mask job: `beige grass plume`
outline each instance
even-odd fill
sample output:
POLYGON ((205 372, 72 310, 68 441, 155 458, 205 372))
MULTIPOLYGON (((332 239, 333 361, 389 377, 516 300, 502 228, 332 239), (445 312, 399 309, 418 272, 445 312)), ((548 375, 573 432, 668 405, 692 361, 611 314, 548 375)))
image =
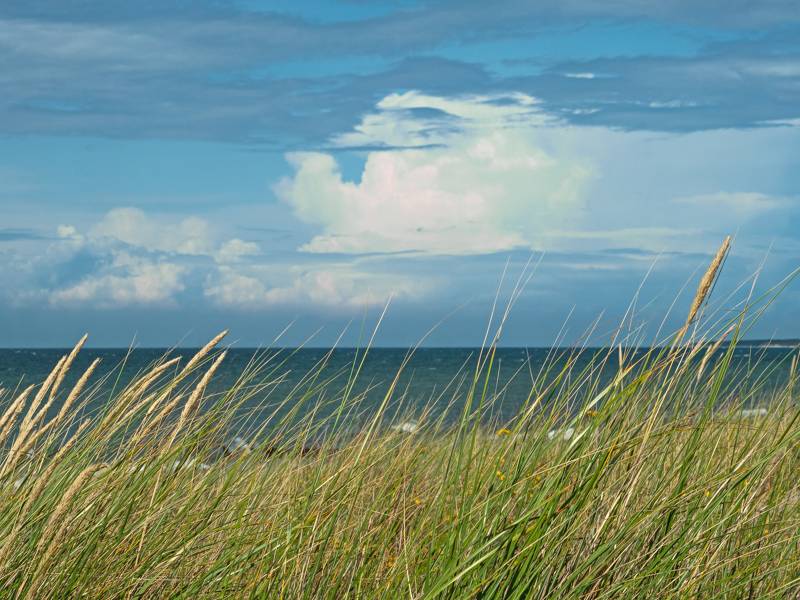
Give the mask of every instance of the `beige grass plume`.
POLYGON ((212 376, 224 359, 227 353, 224 351, 216 358, 192 392, 184 406, 169 442, 168 447, 173 444, 178 434, 189 418, 199 405, 203 394, 212 376))
MULTIPOLYGON (((94 474, 106 468, 108 465, 104 463, 97 463, 89 466, 82 470, 70 485, 62 496, 49 518, 42 531, 35 554, 42 556, 41 552, 46 548, 50 548, 57 545, 57 537, 53 536, 61 524, 75 497, 94 474)), ((47 552, 41 560, 42 563, 46 562, 47 552)))
POLYGON ((32 384, 23 390, 17 397, 8 407, 0 419, 0 446, 4 443, 19 415, 23 410, 28 397, 36 385, 32 384))
POLYGON ((73 387, 58 413, 54 420, 57 423, 61 421, 66 416, 77 398, 83 390, 94 371, 101 361, 101 358, 96 358, 89 366, 73 387))
MULTIPOLYGON (((149 395, 147 399, 150 405, 147 410, 137 432, 134 437, 134 444, 147 436, 157 424, 177 406, 183 396, 182 394, 178 394, 165 405, 162 405, 179 383, 192 372, 195 367, 199 364, 228 333, 228 330, 224 330, 216 336, 197 352, 174 378, 167 387, 152 399, 149 395), (155 411, 160 408, 159 413, 155 411)), ((217 368, 213 365, 212 372, 217 368)))
POLYGON ((4 565, 25 522, 30 510, 47 486, 54 472, 65 456, 72 448, 81 434, 91 422, 87 419, 82 422, 74 433, 50 461, 46 469, 41 473, 36 475, 33 486, 30 490, 26 492, 21 510, 13 529, 6 537, 0 550, 0 565, 4 565))
POLYGON ((731 242, 731 237, 727 236, 718 250, 715 256, 701 280, 689 311, 686 321, 678 336, 682 337, 695 320, 701 308, 708 296, 718 276, 721 267, 729 251, 731 242))
MULTIPOLYGON (((36 411, 50 388, 59 375, 64 364, 68 356, 63 356, 51 371, 41 386, 38 392, 29 406, 21 423, 16 437, 4 459, 2 466, 0 466, 0 478, 14 466, 20 455, 19 450, 24 444, 30 432, 35 426, 36 411)), ((13 425, 16 415, 10 415, 14 418, 5 427, 10 431, 9 425, 13 425)), ((21 410, 22 405, 9 407, 17 410, 21 410)), ((22 394, 26 395, 31 388, 29 388, 22 394)), ((2 431, 7 435, 6 428, 2 431)), ((17 405, 18 399, 13 405, 17 405)))
POLYGON ((228 330, 224 330, 216 336, 210 341, 194 355, 182 370, 181 375, 182 376, 189 373, 223 338, 228 334, 228 330))
POLYGON ((104 462, 88 466, 78 475, 64 494, 50 516, 40 535, 35 554, 40 557, 38 570, 28 592, 27 598, 35 598, 41 578, 41 574, 45 571, 50 560, 63 541, 64 537, 70 527, 70 520, 66 517, 75 497, 94 475, 108 467, 104 462))
POLYGON ((31 422, 34 418, 41 403, 51 386, 61 372, 61 369, 68 357, 63 356, 56 364, 42 384, 39 390, 30 405, 23 419, 18 437, 25 435, 31 422))
MULTIPOLYGON (((204 391, 214 373, 228 352, 223 351, 214 361, 193 390, 183 409, 171 436, 162 452, 168 451, 174 442, 181 429, 201 399, 204 391)), ((141 426, 134 439, 134 444, 146 437, 177 404, 183 394, 179 394, 171 401, 148 423, 141 426)), ((212 340, 193 357, 180 374, 179 378, 190 371, 228 332, 224 331, 212 340)), ((145 521, 138 545, 135 564, 139 564, 150 517, 148 516, 145 521)), ((161 472, 159 472, 151 496, 148 511, 152 508, 157 490, 160 484, 161 472)))
POLYGON ((51 389, 47 405, 48 409, 53 402, 62 382, 69 370, 76 357, 83 347, 88 338, 88 334, 84 334, 78 342, 73 348, 68 356, 67 356, 51 389))
MULTIPOLYGON (((16 455, 17 459, 25 454, 32 449, 38 440, 62 423, 67 416, 75 401, 83 390, 94 371, 101 361, 101 358, 96 358, 86 370, 72 389, 66 399, 58 413, 55 417, 31 434, 19 448, 16 455)), ((34 424, 38 424, 44 417, 52 402, 52 399, 42 409, 34 424)))
POLYGON ((37 422, 41 420, 46 412, 51 406, 62 383, 73 362, 82 348, 88 338, 88 334, 85 334, 73 348, 69 354, 61 358, 46 379, 36 396, 32 402, 20 428, 20 436, 23 437, 27 435, 37 422), (47 404, 39 410, 42 402, 49 389, 49 393, 47 404))
POLYGON ((144 393, 165 371, 179 362, 180 358, 176 357, 154 367, 148 372, 144 374, 120 395, 120 399, 105 416, 95 430, 100 431, 112 423, 118 424, 124 423, 141 409, 145 405, 151 403, 157 394, 151 394, 143 400, 141 398, 144 393))
MULTIPOLYGON (((227 329, 218 334, 197 352, 171 381, 169 385, 154 398, 150 403, 143 420, 142 427, 148 427, 145 423, 150 416, 156 411, 175 389, 177 385, 189 375, 193 370, 214 348, 228 333, 227 329)), ((172 410, 178 401, 173 398, 156 416, 152 422, 158 421, 160 417, 172 410)), ((141 439, 141 426, 140 431, 137 435, 137 439, 141 439)))

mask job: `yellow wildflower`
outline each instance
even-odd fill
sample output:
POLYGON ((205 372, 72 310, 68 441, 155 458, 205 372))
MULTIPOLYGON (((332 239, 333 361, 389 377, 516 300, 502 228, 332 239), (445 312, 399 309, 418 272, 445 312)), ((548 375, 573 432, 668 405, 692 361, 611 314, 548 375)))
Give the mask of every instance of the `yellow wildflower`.
POLYGON ((511 434, 512 433, 509 429, 505 428, 500 428, 496 433, 497 436, 507 436, 511 434))
POLYGON ((501 481, 502 481, 505 479, 505 475, 501 472, 503 471, 498 470, 496 473, 497 478, 501 481))

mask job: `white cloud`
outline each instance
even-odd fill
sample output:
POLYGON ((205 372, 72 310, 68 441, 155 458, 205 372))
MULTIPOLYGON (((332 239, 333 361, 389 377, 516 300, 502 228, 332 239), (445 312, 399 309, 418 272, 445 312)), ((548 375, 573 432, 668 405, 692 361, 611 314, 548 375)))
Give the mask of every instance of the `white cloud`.
POLYGON ((650 108, 661 109, 669 109, 690 108, 699 106, 698 102, 691 101, 687 101, 676 99, 665 101, 652 101, 647 104, 650 108))
POLYGON ((555 230, 550 233, 549 246, 555 250, 592 252, 602 249, 635 249, 650 253, 658 253, 678 248, 685 250, 689 249, 700 251, 707 249, 702 244, 698 245, 697 240, 704 237, 704 231, 697 227, 657 227, 643 226, 641 227, 632 227, 601 229, 569 230, 555 230))
POLYGON ((423 278, 359 268, 347 263, 288 267, 274 260, 265 260, 258 244, 237 238, 218 241, 220 237, 207 220, 191 217, 177 220, 148 215, 139 209, 121 208, 110 211, 83 235, 73 225, 58 226, 59 241, 53 254, 64 265, 76 257, 91 256, 91 271, 44 293, 52 305, 60 306, 86 305, 103 308, 138 305, 142 306, 175 305, 181 293, 199 293, 214 305, 231 309, 257 310, 275 306, 306 305, 340 311, 383 305, 390 298, 416 298, 429 291, 429 285, 423 278))
POLYGON ((125 207, 110 210, 101 221, 91 228, 88 236, 94 239, 111 239, 152 251, 171 252, 189 255, 212 255, 215 249, 210 225, 206 220, 196 217, 189 217, 173 222, 153 218, 136 208, 125 207))
POLYGON ((586 79, 592 79, 596 78, 595 73, 589 72, 569 72, 564 74, 564 76, 569 78, 586 79))
POLYGON ((786 205, 785 199, 754 192, 739 192, 735 193, 725 192, 712 193, 675 198, 674 202, 696 208, 717 211, 730 211, 740 217, 748 218, 786 205))
POLYGON ((215 255, 216 261, 223 264, 240 262, 245 257, 257 255, 260 251, 259 245, 253 242, 248 242, 235 238, 223 243, 215 255))
MULTIPOLYGON (((761 248, 767 226, 760 217, 769 210, 794 210, 789 200, 755 191, 780 185, 782 174, 790 170, 796 138, 790 128, 706 131, 684 134, 620 131, 604 127, 570 126, 547 114, 536 98, 522 94, 445 98, 410 92, 387 96, 352 131, 332 139, 339 147, 377 148, 367 154, 359 181, 345 181, 333 156, 320 153, 297 153, 286 156, 296 172, 275 187, 277 194, 301 220, 319 229, 300 250, 313 253, 385 253, 408 252, 445 255, 482 254, 524 248, 572 252, 635 248, 648 252, 705 252, 727 233, 739 232, 737 252, 761 248), (716 187, 727 192, 708 193, 716 187)), ((652 102, 657 109, 686 106, 682 100, 652 102)))
POLYGON ((60 239, 67 240, 78 243, 82 243, 85 239, 83 235, 80 234, 74 226, 68 225, 59 225, 57 228, 57 235, 60 239))
POLYGON ((793 58, 784 58, 778 56, 774 57, 761 58, 757 60, 745 60, 737 62, 737 66, 740 71, 762 77, 772 77, 795 78, 800 76, 800 61, 793 58))
POLYGON ((177 219, 172 219, 148 215, 138 208, 115 208, 106 214, 83 235, 73 225, 59 225, 56 230, 60 241, 51 248, 51 256, 57 261, 67 264, 80 252, 87 253, 96 259, 91 272, 70 283, 63 284, 47 292, 53 304, 87 304, 102 307, 145 304, 169 304, 175 302, 175 296, 186 289, 186 281, 192 272, 213 270, 215 265, 241 263, 260 252, 258 244, 236 238, 220 241, 220 236, 207 220, 193 216, 177 219))
POLYGON ((166 304, 171 303, 175 294, 185 289, 182 278, 186 271, 184 267, 169 262, 149 260, 123 252, 115 254, 111 265, 101 272, 87 276, 74 284, 54 291, 50 295, 50 302, 57 305, 90 303, 105 307, 112 307, 122 305, 135 305, 166 304))
POLYGON ((346 265, 327 266, 307 269, 294 267, 282 276, 269 268, 251 269, 243 272, 228 266, 221 266, 216 276, 208 281, 204 293, 215 304, 228 307, 255 309, 279 305, 310 304, 340 309, 379 306, 385 304, 391 297, 408 298, 418 297, 426 291, 426 284, 420 280, 398 275, 361 272, 346 265))
POLYGON ((467 130, 473 133, 480 130, 487 132, 511 127, 541 125, 554 122, 553 118, 542 110, 538 99, 522 93, 463 96, 450 98, 428 95, 413 90, 400 94, 390 94, 376 104, 377 112, 365 115, 353 131, 334 136, 332 144, 341 147, 422 147, 451 143, 453 139, 467 130))
POLYGON ((301 220, 321 227, 323 231, 300 249, 320 253, 419 252, 433 254, 480 254, 540 245, 542 237, 552 228, 568 226, 582 213, 582 190, 591 170, 582 160, 554 145, 552 150, 545 150, 536 129, 555 121, 543 115, 535 99, 518 93, 501 97, 440 98, 411 93, 389 96, 378 104, 380 111, 372 122, 367 117, 353 135, 337 137, 337 143, 401 145, 412 146, 433 140, 445 146, 370 152, 359 183, 345 182, 333 157, 320 153, 295 153, 287 156, 296 173, 276 186, 276 191, 301 220), (448 116, 432 120, 396 110, 428 107, 444 112, 448 116))
POLYGON ((763 121, 760 123, 767 125, 781 126, 790 127, 800 127, 800 117, 797 118, 781 119, 763 121))

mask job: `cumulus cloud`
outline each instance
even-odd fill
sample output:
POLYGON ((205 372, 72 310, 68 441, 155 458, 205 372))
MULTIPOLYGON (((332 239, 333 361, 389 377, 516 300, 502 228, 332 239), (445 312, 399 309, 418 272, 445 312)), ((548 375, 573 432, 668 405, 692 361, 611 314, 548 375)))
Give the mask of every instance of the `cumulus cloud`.
POLYGON ((59 225, 56 231, 58 238, 71 241, 82 242, 84 238, 77 230, 74 226, 68 225, 59 225))
POLYGON ((540 245, 542 236, 550 229, 567 226, 582 212, 582 189, 592 170, 572 153, 545 150, 536 133, 538 127, 555 122, 540 110, 535 99, 522 94, 490 97, 440 98, 408 92, 381 100, 376 115, 368 115, 352 135, 337 137, 336 144, 423 146, 435 141, 435 147, 369 152, 359 183, 344 181, 334 157, 321 153, 293 153, 286 156, 296 173, 276 186, 276 193, 304 221, 321 227, 322 232, 302 247, 304 251, 322 253, 416 252, 435 254, 480 254, 540 245), (426 108, 437 111, 437 116, 419 116, 406 110, 426 108))
POLYGON ((175 303, 177 294, 186 290, 188 277, 195 271, 212 271, 216 264, 232 264, 239 263, 261 252, 258 244, 235 238, 226 239, 205 219, 193 216, 177 219, 148 214, 138 208, 122 207, 109 211, 83 234, 75 226, 62 224, 57 227, 57 235, 60 241, 51 249, 50 257, 64 265, 69 265, 80 256, 88 256, 91 267, 76 278, 69 277, 49 290, 49 300, 54 305, 84 304, 102 307, 145 304, 149 305, 175 303))
POLYGON ((237 238, 234 238, 222 244, 218 251, 215 254, 215 258, 218 262, 223 264, 240 262, 246 257, 257 255, 260 251, 259 245, 253 242, 247 242, 237 238))
POLYGON ((257 243, 236 238, 226 238, 208 221, 199 217, 166 218, 131 208, 119 208, 110 211, 84 233, 69 224, 57 227, 58 240, 49 255, 58 263, 53 270, 65 273, 75 269, 78 274, 62 276, 58 282, 42 292, 53 306, 90 306, 98 308, 111 308, 123 306, 174 306, 188 298, 203 298, 214 306, 238 310, 257 310, 277 306, 308 306, 339 310, 345 310, 382 305, 391 297, 414 299, 430 290, 425 278, 389 273, 345 263, 298 266, 295 261, 288 268, 272 257, 265 257, 257 243))
POLYGON ((90 302, 96 306, 107 307, 123 305, 137 305, 168 304, 172 302, 174 295, 185 288, 182 278, 186 271, 184 267, 170 262, 149 260, 121 252, 113 255, 112 262, 100 272, 90 275, 71 285, 53 291, 50 296, 51 303, 57 305, 72 305, 90 302))
POLYGON ((523 94, 440 97, 414 92, 385 96, 353 131, 333 138, 339 147, 369 148, 359 179, 347 181, 333 155, 317 152, 286 155, 295 172, 276 186, 276 193, 301 220, 319 229, 299 249, 307 253, 473 255, 527 249, 567 252, 633 248, 651 252, 703 252, 725 234, 740 230, 739 251, 763 246, 763 236, 776 234, 761 217, 781 209, 786 217, 796 205, 786 197, 754 191, 772 186, 792 163, 789 152, 795 142, 790 129, 718 130, 683 135, 624 131, 605 127, 571 126, 546 113, 536 98, 523 94), (784 148, 765 163, 759 148, 784 148))
POLYGON ((217 274, 207 282, 204 295, 217 305, 238 308, 255 309, 273 306, 312 305, 343 309, 368 307, 384 305, 391 298, 417 298, 426 291, 426 284, 419 278, 413 279, 407 276, 360 271, 345 264, 307 269, 292 266, 283 277, 272 270, 263 268, 244 271, 227 266, 221 266, 217 274))
POLYGON ((175 222, 166 221, 149 216, 140 209, 128 207, 111 209, 89 232, 89 236, 94 239, 111 239, 152 251, 171 252, 189 255, 211 255, 214 251, 214 244, 209 223, 203 219, 191 216, 175 222))

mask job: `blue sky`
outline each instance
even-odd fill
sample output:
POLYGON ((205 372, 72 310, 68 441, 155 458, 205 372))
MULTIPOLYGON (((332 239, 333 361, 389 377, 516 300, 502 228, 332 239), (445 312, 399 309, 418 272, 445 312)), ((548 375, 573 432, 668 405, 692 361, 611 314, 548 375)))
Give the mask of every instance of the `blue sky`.
MULTIPOLYGON (((506 291, 531 257, 537 266, 506 328, 505 344, 551 343, 567 321, 567 342, 575 339, 599 317, 598 336, 613 329, 644 279, 636 320, 650 336, 688 281, 668 325, 677 325, 699 271, 727 233, 736 234, 734 250, 720 288, 720 299, 760 268, 757 290, 765 290, 800 265, 800 15, 793 0, 621 2, 499 0, 490 6, 483 2, 223 0, 142 2, 67 0, 7 0, 0 5, 0 280, 0 346, 62 346, 88 330, 98 346, 196 344, 225 326, 242 346, 268 343, 291 322, 282 344, 331 344, 347 326, 344 343, 354 345, 391 296, 391 306, 377 342, 384 345, 409 345, 444 318, 429 342, 442 345, 479 344, 498 282, 507 267, 506 291)), ((791 285, 750 334, 754 337, 800 337, 798 286, 791 285)))

